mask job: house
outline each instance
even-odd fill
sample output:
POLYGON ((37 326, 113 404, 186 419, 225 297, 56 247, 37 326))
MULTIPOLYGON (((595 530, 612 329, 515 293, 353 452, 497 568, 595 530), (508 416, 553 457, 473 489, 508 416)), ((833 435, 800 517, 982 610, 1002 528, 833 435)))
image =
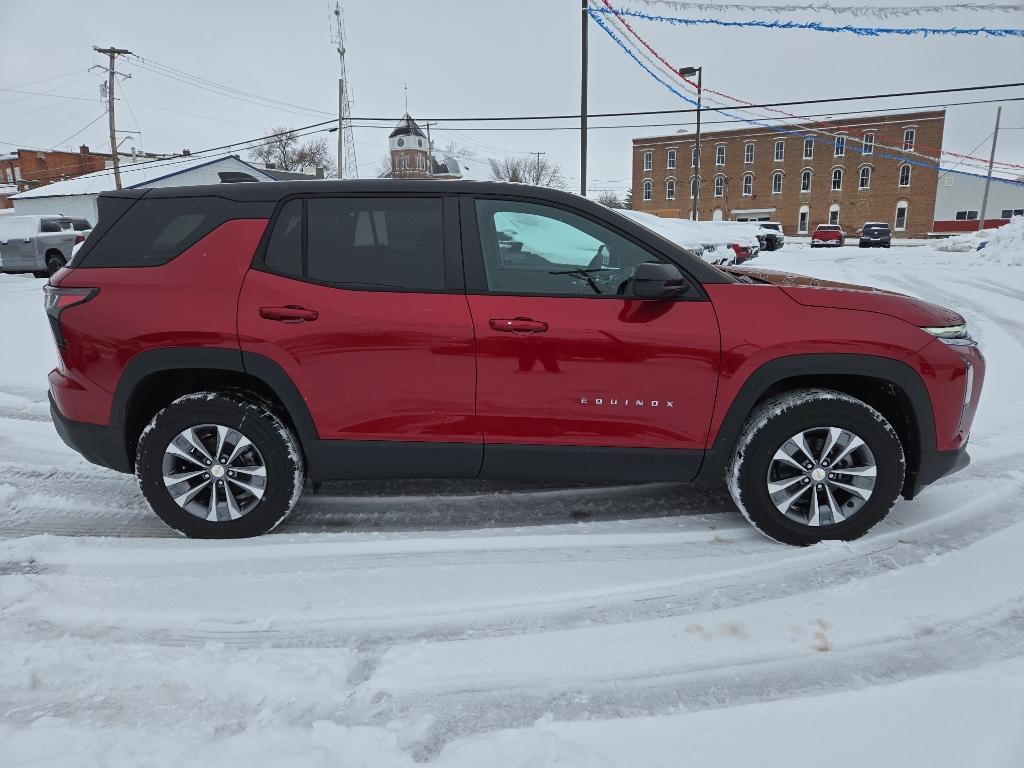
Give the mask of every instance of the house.
MULTIPOLYGON (((980 208, 983 199, 986 179, 984 175, 963 172, 959 173, 944 172, 939 175, 933 226, 933 234, 940 235, 979 229, 980 208)), ((1024 216, 1024 176, 1014 180, 993 180, 989 187, 984 228, 992 228, 1004 225, 1014 216, 1024 216)))
MULTIPOLYGON (((187 155, 122 166, 120 170, 122 188, 167 187, 251 181, 274 181, 272 176, 233 155, 221 155, 197 157, 187 155)), ((20 214, 57 214, 85 218, 95 225, 98 218, 97 197, 102 192, 115 189, 113 169, 105 169, 74 178, 21 192, 12 196, 15 211, 20 214)))

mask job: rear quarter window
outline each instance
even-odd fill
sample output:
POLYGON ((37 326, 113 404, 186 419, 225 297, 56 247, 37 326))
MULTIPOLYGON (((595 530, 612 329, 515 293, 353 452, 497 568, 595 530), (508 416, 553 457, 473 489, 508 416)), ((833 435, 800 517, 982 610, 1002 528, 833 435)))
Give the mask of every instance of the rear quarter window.
POLYGON ((88 268, 107 267, 137 267, 158 266, 168 263, 226 221, 245 218, 263 218, 266 214, 262 205, 245 204, 214 197, 142 199, 131 206, 73 266, 88 268))

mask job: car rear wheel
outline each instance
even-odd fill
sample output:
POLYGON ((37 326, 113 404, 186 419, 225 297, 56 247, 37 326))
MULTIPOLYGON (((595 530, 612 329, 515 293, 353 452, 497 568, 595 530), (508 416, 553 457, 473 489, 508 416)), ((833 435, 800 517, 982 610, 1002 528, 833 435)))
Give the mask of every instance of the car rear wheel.
POLYGON ((47 270, 47 274, 43 276, 52 276, 66 265, 66 261, 63 256, 63 255, 57 252, 51 252, 46 255, 45 263, 47 270))
POLYGON ((170 527, 192 538, 233 538, 260 535, 273 529, 288 515, 301 494, 305 473, 300 444, 287 425, 260 403, 238 395, 213 392, 201 392, 180 397, 158 413, 140 436, 136 457, 136 473, 144 495, 158 516, 170 527))
POLYGON ((770 538, 787 544, 806 545, 826 540, 851 540, 861 537, 888 514, 902 489, 905 471, 904 451, 898 435, 882 414, 864 402, 841 392, 821 389, 804 389, 786 393, 763 402, 749 418, 728 466, 726 477, 729 491, 740 510, 757 529, 770 538))

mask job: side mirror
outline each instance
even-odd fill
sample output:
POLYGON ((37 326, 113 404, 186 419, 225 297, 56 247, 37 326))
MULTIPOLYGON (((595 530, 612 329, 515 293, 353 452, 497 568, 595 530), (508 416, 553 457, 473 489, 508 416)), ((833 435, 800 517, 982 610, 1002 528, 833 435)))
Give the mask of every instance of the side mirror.
POLYGON ((632 294, 635 298, 656 300, 671 299, 682 295, 689 290, 689 285, 678 267, 674 264, 650 262, 640 264, 636 267, 632 282, 632 294))

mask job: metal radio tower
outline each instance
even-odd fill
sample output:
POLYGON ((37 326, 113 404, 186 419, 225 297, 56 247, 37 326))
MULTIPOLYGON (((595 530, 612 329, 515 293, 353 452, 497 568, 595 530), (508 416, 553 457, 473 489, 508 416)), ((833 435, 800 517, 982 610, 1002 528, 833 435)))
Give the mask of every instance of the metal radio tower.
POLYGON ((336 1, 334 12, 336 19, 336 32, 332 39, 339 55, 339 99, 338 116, 339 120, 338 135, 338 178, 358 178, 358 170, 355 152, 355 146, 351 121, 351 103, 349 92, 345 56, 346 49, 344 25, 340 2, 336 1))

